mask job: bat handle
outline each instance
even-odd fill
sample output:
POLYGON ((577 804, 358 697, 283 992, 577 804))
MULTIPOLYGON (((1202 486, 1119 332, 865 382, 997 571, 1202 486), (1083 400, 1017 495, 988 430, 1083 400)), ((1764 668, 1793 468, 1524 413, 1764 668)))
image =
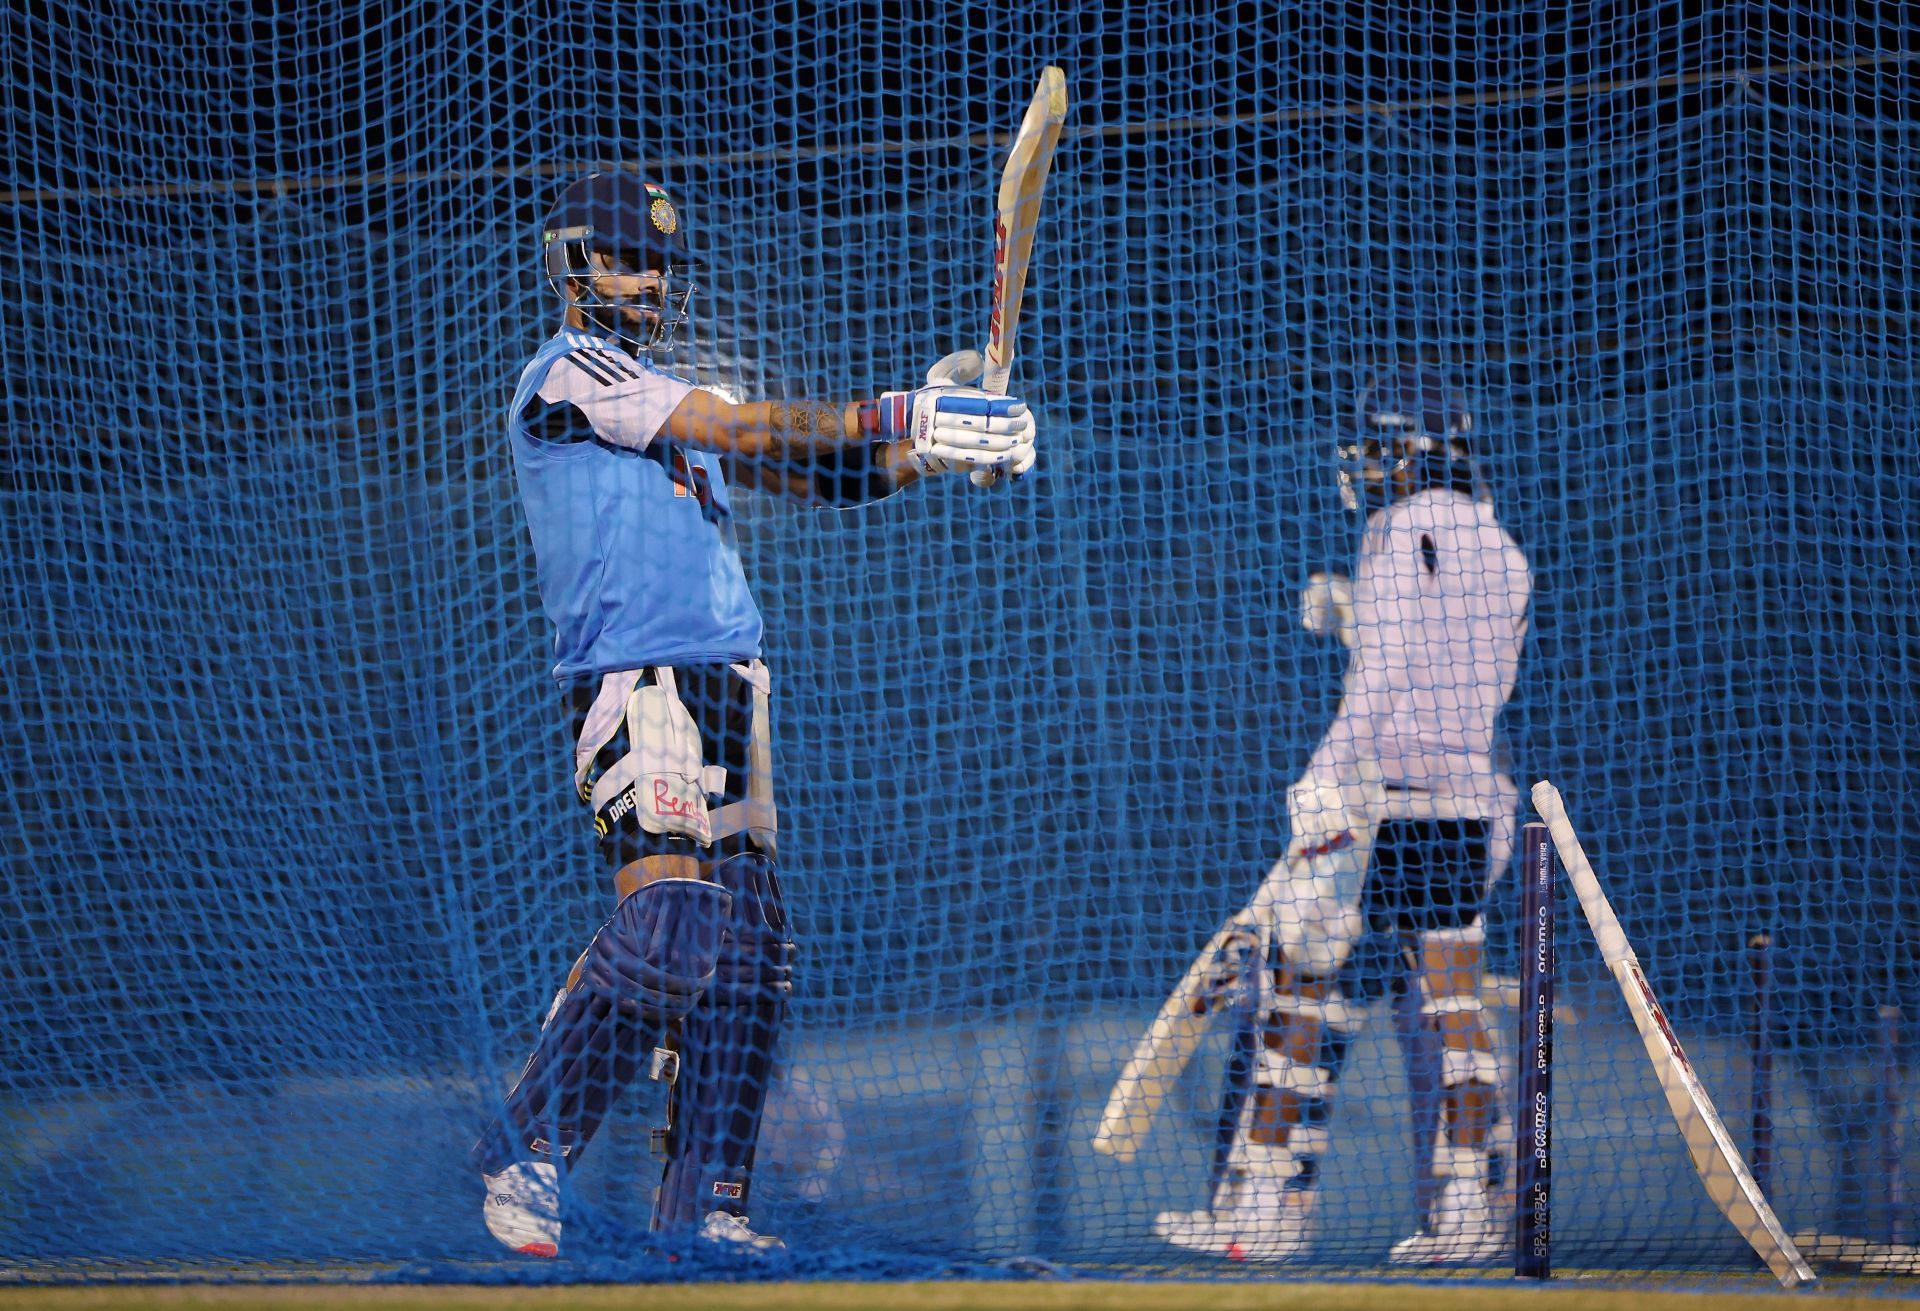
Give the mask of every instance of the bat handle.
MULTIPOLYGON (((1011 361, 1004 364, 989 364, 985 367, 980 384, 983 390, 1000 395, 1006 395, 1011 369, 1011 361)), ((1005 475, 997 469, 974 470, 969 477, 976 487, 991 488, 1003 481, 1005 475)))

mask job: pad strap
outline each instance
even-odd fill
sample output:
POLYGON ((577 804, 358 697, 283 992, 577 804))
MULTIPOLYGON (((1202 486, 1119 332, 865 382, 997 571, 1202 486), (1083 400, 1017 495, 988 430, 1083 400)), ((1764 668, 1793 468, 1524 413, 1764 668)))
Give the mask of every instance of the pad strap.
POLYGON ((1290 1091, 1304 1098, 1321 1099, 1329 1097, 1334 1090, 1334 1074, 1326 1068, 1303 1064, 1280 1052, 1264 1048, 1260 1054, 1254 1082, 1262 1088, 1290 1091))
POLYGON ((1472 1084, 1498 1086, 1500 1075, 1499 1062, 1493 1052, 1484 1050, 1465 1050, 1449 1048, 1443 1051, 1441 1061, 1442 1086, 1450 1089, 1472 1084))
POLYGON ((1249 1174, 1290 1181, 1296 1177, 1307 1160, 1325 1156, 1330 1149, 1331 1141, 1329 1131, 1322 1127, 1294 1126, 1288 1135, 1288 1141, 1285 1145, 1247 1141, 1241 1145, 1235 1164, 1249 1174))
POLYGON ((1336 991, 1324 999, 1308 999, 1283 991, 1277 991, 1272 1000, 1272 1009, 1282 1014, 1316 1022, 1345 1033, 1357 1032, 1367 1022, 1367 1011, 1349 1002, 1336 991))
POLYGON ((749 742, 747 798, 714 808, 709 817, 715 842, 745 831, 755 844, 770 857, 776 857, 777 812, 773 795, 770 720, 770 676, 765 664, 757 659, 748 664, 731 664, 732 671, 754 688, 749 742))
POLYGON ((1477 916, 1468 925, 1452 928, 1422 929, 1420 936, 1423 945, 1483 946, 1486 939, 1484 916, 1477 916))

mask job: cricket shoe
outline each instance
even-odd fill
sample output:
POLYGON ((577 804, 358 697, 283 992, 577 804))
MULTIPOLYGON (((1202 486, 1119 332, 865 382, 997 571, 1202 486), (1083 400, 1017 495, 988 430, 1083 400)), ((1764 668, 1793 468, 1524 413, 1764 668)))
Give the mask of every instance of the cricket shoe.
POLYGON ((1222 1206, 1209 1210, 1160 1212, 1153 1225, 1155 1235, 1177 1247, 1235 1261, 1258 1263, 1281 1263, 1296 1259, 1306 1251, 1313 1238, 1317 1188, 1288 1187, 1283 1180, 1246 1179, 1228 1185, 1222 1206))
POLYGON ((483 1201, 483 1217, 490 1234, 513 1251, 534 1257, 556 1258, 560 1233, 558 1167, 549 1163, 516 1163, 496 1174, 482 1174, 487 1193, 483 1201))
POLYGON ((785 1250, 785 1242, 776 1236, 755 1232, 744 1217, 717 1210, 708 1213, 697 1232, 700 1238, 741 1252, 768 1253, 785 1250))
POLYGON ((1497 1222, 1484 1185, 1472 1179, 1448 1179, 1435 1200, 1429 1224, 1419 1232, 1395 1245, 1388 1259, 1395 1264, 1446 1265, 1488 1264, 1499 1260, 1510 1253, 1508 1229, 1497 1222))

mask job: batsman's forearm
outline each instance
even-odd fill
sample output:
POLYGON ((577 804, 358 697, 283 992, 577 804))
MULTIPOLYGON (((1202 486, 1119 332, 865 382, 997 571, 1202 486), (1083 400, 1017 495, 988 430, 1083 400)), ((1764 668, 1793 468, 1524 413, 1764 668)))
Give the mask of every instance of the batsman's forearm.
POLYGON ((839 406, 802 402, 771 401, 743 404, 733 409, 734 451, 742 457, 803 465, 826 455, 835 454, 863 439, 857 404, 839 406))
POLYGON ((907 487, 920 479, 923 475, 909 458, 912 448, 912 441, 903 439, 889 443, 876 443, 874 450, 874 461, 884 468, 896 489, 907 487))
POLYGON ((911 484, 921 476, 908 458, 912 448, 911 440, 880 440, 879 401, 862 401, 838 406, 782 402, 766 402, 740 407, 747 424, 765 425, 740 447, 742 454, 801 472, 843 459, 855 447, 870 445, 872 464, 884 472, 895 489, 911 484))

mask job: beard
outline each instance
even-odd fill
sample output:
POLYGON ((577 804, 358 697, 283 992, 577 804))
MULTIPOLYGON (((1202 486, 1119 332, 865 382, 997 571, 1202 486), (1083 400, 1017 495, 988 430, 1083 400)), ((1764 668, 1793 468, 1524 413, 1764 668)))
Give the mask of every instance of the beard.
POLYGON ((645 306, 608 304, 581 308, 582 315, 596 330, 631 344, 643 352, 661 343, 661 316, 657 310, 645 306))

